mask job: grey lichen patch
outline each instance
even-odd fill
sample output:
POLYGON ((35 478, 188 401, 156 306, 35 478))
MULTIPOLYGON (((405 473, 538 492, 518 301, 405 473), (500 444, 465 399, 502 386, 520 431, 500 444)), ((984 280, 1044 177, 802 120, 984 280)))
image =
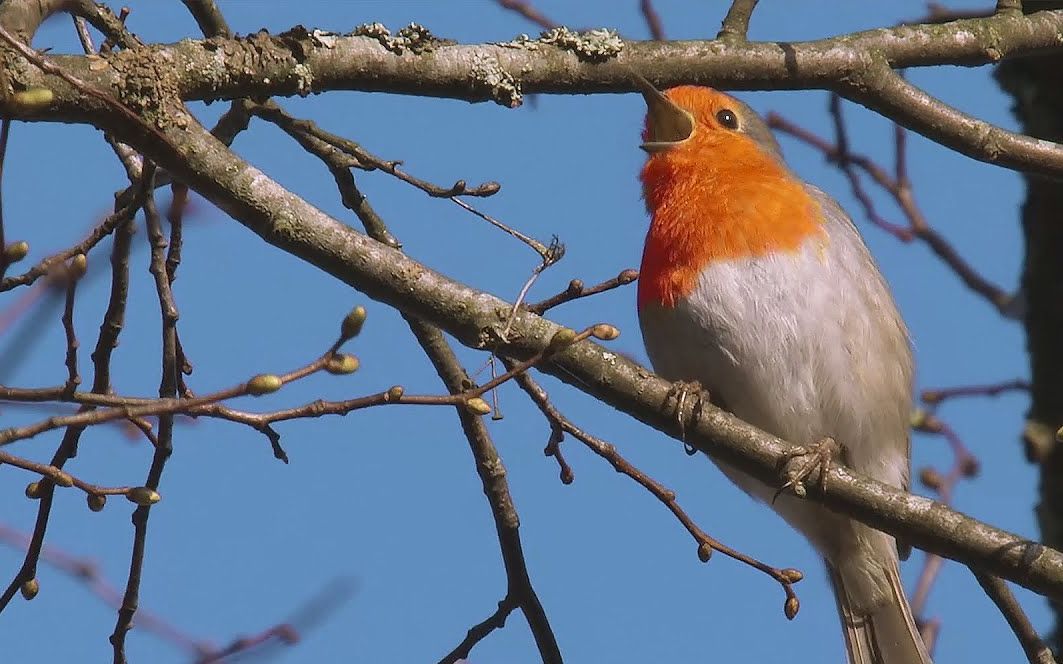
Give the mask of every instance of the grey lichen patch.
POLYGON ((187 120, 182 113, 171 113, 172 110, 181 108, 178 80, 168 53, 165 48, 152 46, 132 49, 124 49, 110 56, 107 61, 119 76, 115 88, 120 102, 146 121, 159 128, 186 124, 187 120))
POLYGON ((401 29, 394 35, 382 24, 378 22, 360 25, 350 34, 354 36, 363 36, 376 39, 387 50, 399 55, 408 51, 418 55, 434 50, 438 46, 453 43, 449 40, 445 40, 435 37, 426 27, 413 23, 401 29))
POLYGON ((500 42, 493 44, 503 48, 525 49, 523 50, 535 51, 539 50, 541 44, 539 40, 533 39, 526 34, 522 33, 509 42, 500 42))
POLYGON ((598 29, 581 32, 576 32, 562 26, 542 33, 539 40, 541 43, 554 45, 562 49, 572 51, 582 60, 594 62, 600 62, 615 57, 622 51, 624 43, 616 31, 605 29, 598 29))
POLYGON ((493 58, 483 54, 478 54, 474 59, 471 74, 477 86, 486 88, 492 100, 501 105, 511 108, 519 107, 523 100, 520 83, 493 58))

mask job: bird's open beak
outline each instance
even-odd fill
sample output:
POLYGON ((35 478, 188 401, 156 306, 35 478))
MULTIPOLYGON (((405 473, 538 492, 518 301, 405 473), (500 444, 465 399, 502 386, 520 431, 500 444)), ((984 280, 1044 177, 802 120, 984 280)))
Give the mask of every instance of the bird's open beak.
POLYGON ((647 79, 636 73, 632 72, 647 105, 650 140, 639 146, 645 151, 652 154, 673 148, 694 135, 695 121, 691 114, 674 103, 652 85, 647 79))

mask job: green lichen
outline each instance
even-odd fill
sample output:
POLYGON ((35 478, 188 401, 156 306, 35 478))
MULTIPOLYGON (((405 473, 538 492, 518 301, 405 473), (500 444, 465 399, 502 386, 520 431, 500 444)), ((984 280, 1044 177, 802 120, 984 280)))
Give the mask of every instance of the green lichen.
POLYGON ((615 31, 607 29, 598 29, 581 32, 574 31, 562 26, 542 33, 539 40, 541 43, 553 45, 559 48, 573 52, 582 60, 593 62, 601 62, 615 57, 623 50, 623 41, 615 31))

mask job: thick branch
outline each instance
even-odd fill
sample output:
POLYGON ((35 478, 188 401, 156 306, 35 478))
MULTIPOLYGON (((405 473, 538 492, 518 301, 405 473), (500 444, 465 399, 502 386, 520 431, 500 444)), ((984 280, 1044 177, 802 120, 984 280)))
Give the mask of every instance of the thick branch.
MULTIPOLYGON (((1012 57, 1058 51, 1063 24, 1063 11, 1046 11, 1025 15, 1008 12, 943 24, 901 26, 806 42, 783 43, 724 40, 676 42, 625 42, 601 31, 564 40, 516 41, 508 44, 454 45, 419 32, 416 40, 364 27, 356 37, 297 28, 276 37, 260 33, 244 38, 215 38, 110 53, 106 66, 82 56, 55 56, 48 60, 91 86, 121 99, 125 90, 136 89, 136 99, 123 100, 136 113, 160 125, 169 93, 186 100, 253 98, 337 90, 381 91, 520 105, 522 93, 633 92, 632 68, 664 87, 685 83, 706 84, 733 89, 831 89, 874 109, 912 129, 976 159, 1042 174, 1063 175, 1063 147, 1001 130, 951 108, 896 77, 889 69, 947 64, 976 65, 1012 57), (156 98, 144 92, 144 77, 157 83, 156 98)), ((50 87, 58 94, 48 109, 28 108, 8 99, 0 109, 12 117, 100 123, 100 112, 115 111, 72 91, 69 85, 44 76, 36 67, 11 67, 14 89, 50 87)))

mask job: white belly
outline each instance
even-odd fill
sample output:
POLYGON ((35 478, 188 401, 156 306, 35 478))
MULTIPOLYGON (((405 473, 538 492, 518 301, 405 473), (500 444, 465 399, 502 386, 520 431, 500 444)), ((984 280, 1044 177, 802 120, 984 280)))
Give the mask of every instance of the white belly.
MULTIPOLYGON (((889 293, 855 230, 845 222, 831 222, 831 242, 812 241, 800 252, 713 263, 704 270, 694 291, 672 308, 649 305, 640 309, 640 321, 647 352, 657 373, 670 380, 697 380, 734 415, 793 444, 809 444, 829 435, 844 447, 844 462, 857 471, 899 488, 908 486, 908 423, 910 410, 912 367, 907 335, 889 293)), ((825 557, 832 560, 839 526, 849 523, 823 508, 791 497, 781 498, 773 507, 813 542, 825 557)), ((735 470, 720 466, 734 482, 759 499, 768 501, 776 491, 735 470)))

